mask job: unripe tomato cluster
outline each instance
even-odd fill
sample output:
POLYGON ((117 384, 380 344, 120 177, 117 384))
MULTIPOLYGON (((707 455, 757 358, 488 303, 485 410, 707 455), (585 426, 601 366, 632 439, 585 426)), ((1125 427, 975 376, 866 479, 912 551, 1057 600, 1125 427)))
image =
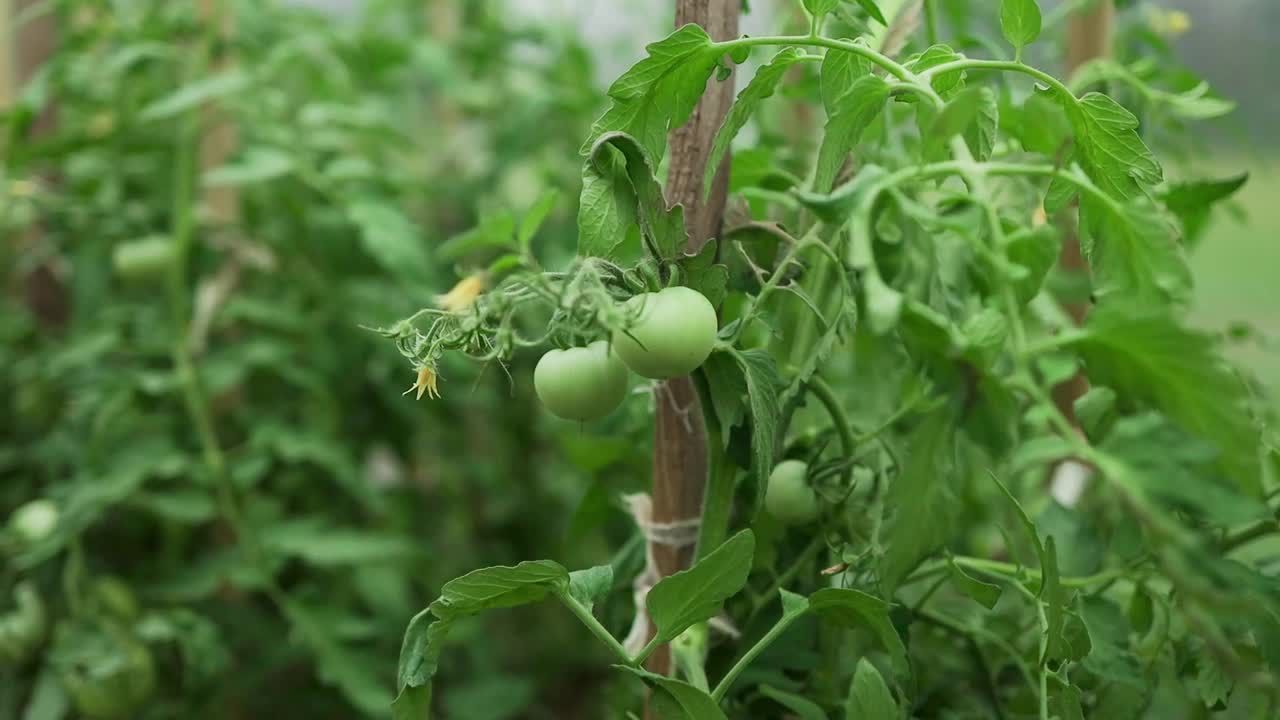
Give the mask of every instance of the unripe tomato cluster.
POLYGON ((600 419, 619 407, 625 395, 627 369, 649 379, 667 379, 686 375, 701 366, 710 354, 716 342, 718 325, 715 309, 701 293, 686 287, 672 287, 658 292, 638 295, 627 301, 626 307, 635 317, 634 323, 624 332, 616 332, 610 342, 597 341, 585 347, 549 351, 539 360, 534 373, 535 392, 550 412, 564 419, 583 421, 600 419))

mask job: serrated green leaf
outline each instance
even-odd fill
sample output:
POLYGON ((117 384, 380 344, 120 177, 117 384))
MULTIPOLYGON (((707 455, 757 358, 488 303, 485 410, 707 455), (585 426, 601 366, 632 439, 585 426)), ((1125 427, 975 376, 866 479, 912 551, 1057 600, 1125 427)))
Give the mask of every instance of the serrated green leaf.
POLYGON ((630 259, 639 255, 640 248, 629 245, 630 230, 637 225, 637 206, 635 195, 621 160, 615 163, 611 156, 598 156, 585 162, 582 171, 583 186, 580 194, 577 221, 579 231, 578 242, 578 255, 585 257, 601 257, 614 260, 630 259))
POLYGON ((1119 199, 1128 199, 1143 196, 1144 188, 1159 183, 1163 178, 1163 169, 1137 132, 1139 122, 1135 116, 1108 96, 1101 93, 1091 92, 1074 102, 1068 101, 1067 112, 1076 139, 1076 158, 1092 180, 1107 193, 1119 199))
POLYGON ((880 582, 886 596, 891 596, 901 581, 923 560, 943 545, 950 535, 952 523, 956 515, 956 503, 947 478, 952 476, 955 464, 953 443, 955 426, 951 413, 944 409, 938 409, 925 418, 910 436, 901 471, 889 487, 885 502, 887 517, 881 532, 881 542, 886 551, 880 561, 880 582))
MULTIPOLYGON (((683 208, 678 204, 668 208, 662 190, 647 156, 635 139, 621 132, 612 132, 601 135, 592 148, 587 161, 588 165, 596 165, 596 171, 603 177, 614 171, 612 150, 616 150, 622 156, 633 193, 637 219, 646 250, 655 260, 674 261, 681 257, 688 242, 683 216, 683 208)), ((608 238, 598 238, 597 233, 614 225, 611 220, 598 227, 593 225, 590 246, 608 245, 608 238)), ((593 203, 618 199, 601 193, 599 200, 592 198, 593 203)), ((597 203, 593 212, 601 211, 597 203)), ((583 239, 580 235, 580 253, 583 239)), ((580 210, 580 227, 582 223, 582 214, 580 210)), ((617 217, 625 217, 620 212, 617 217)))
POLYGON ((882 110, 888 98, 889 86, 880 76, 868 74, 855 81, 853 85, 836 103, 832 110, 824 130, 823 140, 819 149, 814 173, 813 190, 818 193, 829 192, 849 152, 857 143, 862 133, 882 110))
POLYGON ((441 594, 430 606, 431 612, 443 621, 474 614, 489 609, 511 607, 540 601, 550 593, 566 591, 569 581, 569 572, 556 562, 546 560, 520 562, 517 566, 497 566, 476 570, 446 583, 441 590, 441 594))
POLYGON ((1040 34, 1041 28, 1041 13, 1036 0, 1002 0, 1000 14, 1001 29, 1007 41, 1019 49, 1034 42, 1040 34))
POLYGON ((1194 247, 1207 225, 1212 208, 1218 203, 1230 198, 1247 182, 1250 175, 1246 172, 1234 177, 1217 180, 1208 179, 1171 183, 1161 194, 1161 200, 1168 209, 1177 216, 1182 226, 1184 241, 1189 247, 1194 247))
POLYGON ((973 121, 964 132, 965 141, 975 158, 979 161, 986 161, 990 159, 995 147, 999 125, 999 104, 994 91, 990 88, 983 86, 980 91, 977 114, 973 121))
POLYGON ((797 48, 786 48, 779 52, 770 62, 759 69, 748 84, 738 95, 728 112, 714 139, 704 172, 703 185, 704 193, 710 194, 713 179, 720 167, 722 159, 731 146, 733 140, 763 100, 772 96, 790 66, 805 57, 805 53, 797 48))
POLYGON ((910 677, 910 663, 905 645, 889 617, 889 603, 877 597, 851 588, 823 588, 809 596, 809 610, 826 621, 853 629, 867 629, 874 635, 890 656, 895 673, 904 678, 910 677))
POLYGON ((935 116, 926 133, 923 152, 927 157, 936 155, 943 149, 950 138, 965 132, 978 120, 984 104, 995 105, 994 93, 988 87, 974 87, 965 90, 955 95, 935 116))
POLYGON ((655 161, 663 157, 667 132, 686 123, 703 91, 708 79, 717 66, 717 54, 711 39, 700 26, 692 23, 683 26, 664 39, 646 46, 647 56, 629 69, 610 86, 608 93, 614 103, 593 125, 589 138, 580 151, 590 153, 598 138, 608 132, 624 132, 634 137, 655 161))
POLYGON ((1189 297, 1192 284, 1191 272, 1171 219, 1146 198, 1135 198, 1116 211, 1087 198, 1081 201, 1082 223, 1090 227, 1089 236, 1083 248, 1094 278, 1094 294, 1098 300, 1114 294, 1156 303, 1167 302, 1181 302, 1189 297))
POLYGON ((897 703, 878 669, 864 657, 858 661, 852 680, 844 711, 845 720, 898 720, 901 716, 897 703))
POLYGON ((1061 250, 1061 231, 1056 225, 1048 223, 1031 228, 1024 228, 1009 235, 1006 251, 1010 261, 1026 270, 1026 275, 1012 280, 1015 293, 1019 301, 1024 304, 1031 301, 1041 291, 1046 277, 1057 261, 1061 250))
POLYGON ((727 447, 730 437, 730 431, 744 420, 746 407, 743 401, 747 394, 746 378, 741 366, 729 352, 712 352, 700 370, 707 379, 714 411, 722 429, 723 442, 727 447))
POLYGON ((289 174, 294 169, 293 158, 287 153, 271 147, 253 146, 246 150, 244 155, 234 162, 208 171, 202 176, 202 184, 206 187, 239 187, 269 181, 289 174))
POLYGON ((763 495, 766 484, 764 480, 772 469, 780 410, 778 399, 778 390, 782 385, 773 357, 767 351, 755 349, 743 351, 734 349, 729 351, 741 368, 747 387, 748 405, 751 414, 752 430, 751 444, 752 456, 752 472, 758 480, 757 509, 763 505, 763 495))
MULTIPOLYGON (((849 92, 857 80, 871 74, 873 66, 866 58, 855 53, 832 48, 828 50, 824 56, 820 69, 820 92, 825 110, 829 118, 833 114, 840 99, 849 92)), ((851 42, 866 44, 860 39, 851 42)))
POLYGON ((1083 357, 1089 379, 1113 389, 1124 398, 1156 407, 1186 431, 1210 442, 1220 453, 1219 465, 1241 489, 1252 496, 1259 488, 1260 470, 1257 451, 1258 431, 1247 413, 1245 388, 1237 376, 1222 364, 1211 337, 1180 326, 1161 307, 1102 303, 1090 314, 1084 335, 1073 343, 1083 357))
POLYGON ((1091 648, 1090 654, 1084 658, 1083 665, 1087 670, 1113 683, 1120 683, 1138 689, 1144 689, 1147 685, 1143 677, 1141 666, 1129 647, 1129 627, 1122 611, 1110 601, 1097 596, 1090 596, 1079 601, 1077 610, 1088 632, 1091 648))
POLYGON ((660 643, 669 642, 693 624, 710 618, 718 612, 724 600, 738 592, 745 585, 754 553, 754 536, 750 530, 742 530, 688 569, 663 578, 648 592, 646 605, 660 643))
POLYGON ((679 257, 678 264, 684 272, 684 284, 704 295, 714 307, 719 307, 726 297, 729 278, 728 268, 725 264, 716 262, 718 254, 718 241, 713 238, 704 243, 697 254, 682 253, 679 257))
POLYGON ((1041 569, 1041 586, 1039 592, 1041 601, 1045 603, 1046 626, 1044 630, 1046 641, 1040 662, 1042 666, 1060 655, 1065 641, 1063 634, 1066 618, 1066 612, 1060 580, 1056 542, 1053 536, 1047 536, 1044 541, 1044 564, 1041 569))

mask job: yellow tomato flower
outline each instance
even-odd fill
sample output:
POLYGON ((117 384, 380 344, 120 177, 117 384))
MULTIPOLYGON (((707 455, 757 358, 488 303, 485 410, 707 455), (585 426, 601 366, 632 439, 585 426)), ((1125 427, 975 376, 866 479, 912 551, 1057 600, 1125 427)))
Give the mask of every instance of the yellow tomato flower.
POLYGON ((437 387, 438 377, 433 367, 423 366, 418 369, 417 377, 415 382, 404 394, 416 391, 416 395, 415 399, 420 400, 425 393, 429 399, 437 399, 441 397, 437 387))
POLYGON ((1192 20, 1187 12, 1179 10, 1168 10, 1157 8, 1148 8, 1147 13, 1148 24, 1155 33, 1168 36, 1178 36, 1184 34, 1192 28, 1192 20))
POLYGON ((469 308, 485 288, 486 278, 483 271, 469 275, 461 280, 447 293, 436 298, 437 305, 451 312, 460 312, 469 308))

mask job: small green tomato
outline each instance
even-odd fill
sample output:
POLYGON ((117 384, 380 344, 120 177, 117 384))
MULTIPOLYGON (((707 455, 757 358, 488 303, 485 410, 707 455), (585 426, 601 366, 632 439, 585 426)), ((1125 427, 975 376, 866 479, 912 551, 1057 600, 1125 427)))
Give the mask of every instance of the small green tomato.
POLYGON ((611 350, 608 342, 600 340, 583 347, 548 351, 538 362, 534 372, 534 384, 537 395, 550 412, 563 419, 585 421, 600 419, 609 414, 621 404, 627 389, 627 369, 611 350))
POLYGON ((784 523, 790 525, 804 524, 812 521, 818 517, 820 508, 816 492, 806 483, 807 464, 799 460, 785 460, 775 466, 769 477, 765 498, 765 507, 770 514, 784 523))
POLYGON ((154 236, 122 243, 114 248, 112 257, 113 267, 118 276, 127 281, 144 280, 157 277, 168 271, 174 261, 174 248, 169 238, 162 236, 154 236))
POLYGON ((653 379, 666 379, 686 375, 702 365, 711 352, 717 339, 718 323, 715 309, 704 295, 688 287, 671 287, 658 292, 637 295, 626 302, 627 310, 638 314, 634 323, 626 332, 619 331, 614 334, 613 341, 618 356, 636 374, 653 379))
POLYGON ((14 510, 9 519, 9 526, 18 538, 29 545, 40 541, 49 536, 55 530, 59 517, 59 511, 57 505, 50 500, 42 498, 28 502, 14 510))

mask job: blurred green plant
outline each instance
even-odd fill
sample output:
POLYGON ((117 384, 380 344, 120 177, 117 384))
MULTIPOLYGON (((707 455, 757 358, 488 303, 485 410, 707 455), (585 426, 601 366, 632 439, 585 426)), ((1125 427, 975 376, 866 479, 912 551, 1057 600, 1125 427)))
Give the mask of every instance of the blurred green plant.
MULTIPOLYGON (((573 515, 584 477, 637 456, 633 445, 610 439, 597 446, 574 428, 546 424, 529 387, 495 370, 444 387, 445 399, 426 406, 400 394, 414 380, 393 349, 363 327, 403 316, 480 270, 449 255, 445 240, 500 208, 529 209, 546 189, 577 193, 576 145, 597 105, 589 53, 567 32, 515 24, 499 2, 459 4, 451 31, 420 2, 380 0, 341 20, 272 1, 197 3, 60 0, 32 10, 56 16, 59 46, 5 113, 0 208, 5 295, 0 321, 0 508, 13 518, 1 541, 0 717, 149 717, 383 716, 394 687, 385 663, 414 608, 446 579, 473 565, 583 539, 610 514, 604 478, 592 505, 573 515), (51 131, 35 135, 32 121, 45 110, 56 115, 51 131), (569 460, 547 449, 563 442, 569 460), (114 601, 99 592, 110 577, 114 601)), ((458 667, 459 694, 484 696, 493 671, 511 664, 544 683, 523 685, 525 699, 573 681, 582 664, 558 662, 560 622, 509 625, 505 645, 478 645, 458 667)), ((573 254, 572 208, 550 196, 538 209, 538 252, 554 263, 573 254)), ((638 468, 611 474, 610 492, 644 476, 638 468)), ((513 367, 528 372, 534 358, 516 358, 513 367)))

